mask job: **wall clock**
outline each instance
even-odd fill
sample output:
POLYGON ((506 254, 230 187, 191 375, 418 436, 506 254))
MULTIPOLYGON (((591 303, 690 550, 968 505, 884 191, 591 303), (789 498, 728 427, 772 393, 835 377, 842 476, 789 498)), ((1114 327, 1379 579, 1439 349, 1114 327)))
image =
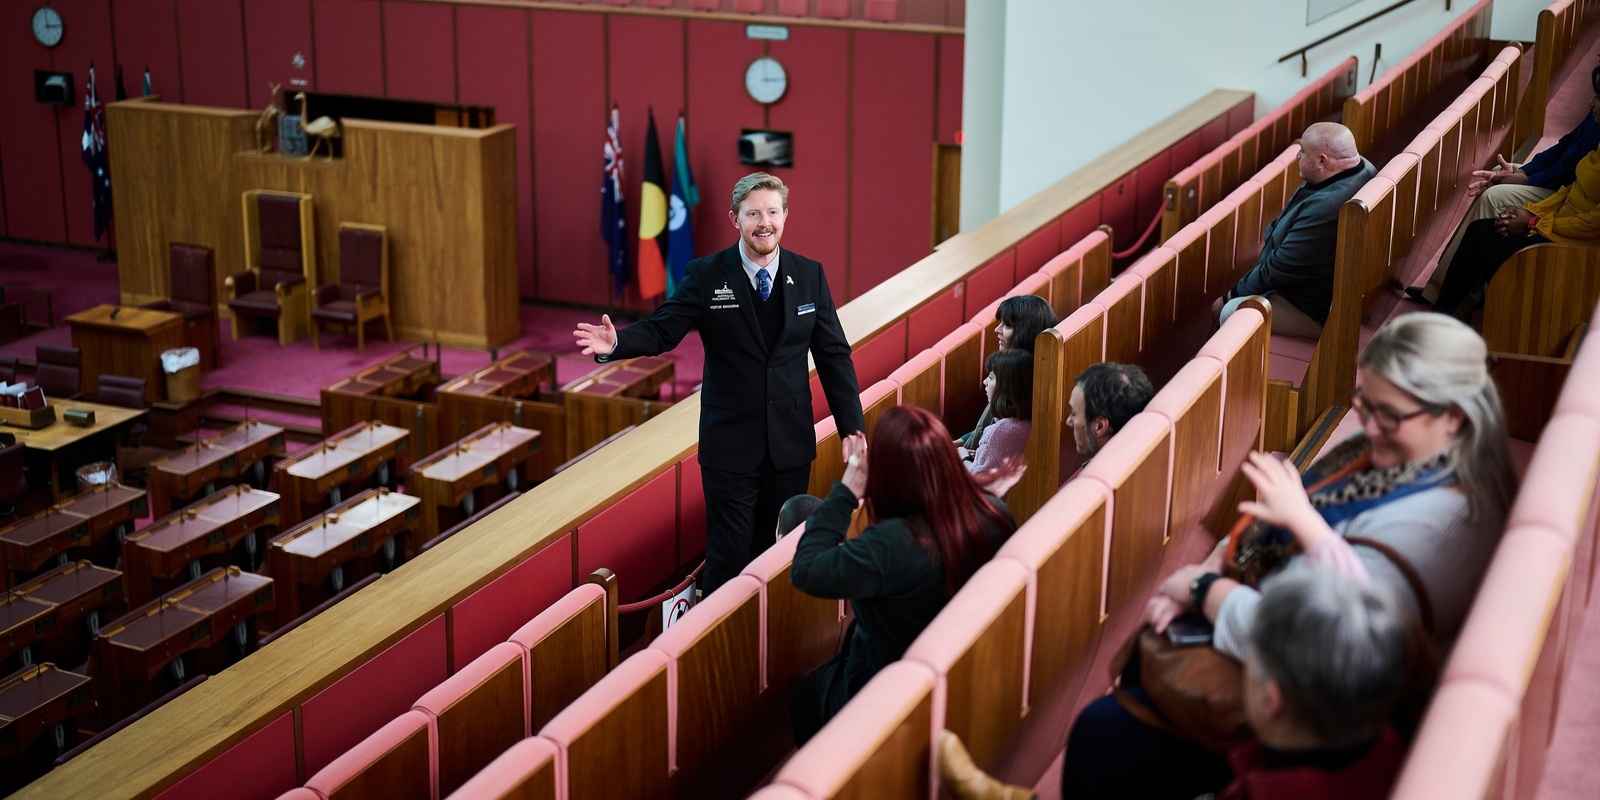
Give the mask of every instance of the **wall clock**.
POLYGON ((771 104, 781 99, 787 89, 787 75, 783 66, 776 60, 766 55, 751 62, 745 73, 745 86, 752 99, 763 104, 771 104))
POLYGON ((46 47, 55 47, 61 42, 64 32, 61 16, 58 12, 47 6, 37 8, 32 17, 32 31, 35 38, 40 44, 46 47))

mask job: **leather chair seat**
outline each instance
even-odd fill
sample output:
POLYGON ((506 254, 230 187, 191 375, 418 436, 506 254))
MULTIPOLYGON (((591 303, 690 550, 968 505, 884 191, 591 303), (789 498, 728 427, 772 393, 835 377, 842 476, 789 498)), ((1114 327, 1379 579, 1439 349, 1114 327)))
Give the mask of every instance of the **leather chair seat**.
POLYGON ((311 313, 313 318, 326 321, 353 324, 357 321, 356 304, 353 300, 336 300, 313 309, 311 313))
POLYGON ((259 316, 278 317, 281 311, 276 294, 273 290, 263 290, 248 293, 228 301, 228 307, 236 312, 259 316))

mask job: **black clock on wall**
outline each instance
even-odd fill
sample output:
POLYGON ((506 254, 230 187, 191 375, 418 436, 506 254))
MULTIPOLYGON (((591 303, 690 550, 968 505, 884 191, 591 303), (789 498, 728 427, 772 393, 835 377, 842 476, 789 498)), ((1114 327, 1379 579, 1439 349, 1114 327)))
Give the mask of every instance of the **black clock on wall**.
POLYGON ((58 45, 62 40, 64 33, 62 18, 58 12, 48 6, 42 6, 35 11, 32 18, 32 32, 34 37, 41 45, 52 48, 58 45))

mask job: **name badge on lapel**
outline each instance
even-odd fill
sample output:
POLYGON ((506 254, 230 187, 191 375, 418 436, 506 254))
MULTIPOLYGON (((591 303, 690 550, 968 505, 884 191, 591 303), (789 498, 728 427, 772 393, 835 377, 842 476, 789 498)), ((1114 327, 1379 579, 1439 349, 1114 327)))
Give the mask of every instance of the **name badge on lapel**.
POLYGON ((735 292, 725 282, 721 288, 718 288, 713 291, 712 303, 709 307, 713 310, 718 310, 738 308, 735 292))
POLYGON ((814 313, 815 309, 815 303, 806 303, 797 307, 797 315, 801 315, 814 313))

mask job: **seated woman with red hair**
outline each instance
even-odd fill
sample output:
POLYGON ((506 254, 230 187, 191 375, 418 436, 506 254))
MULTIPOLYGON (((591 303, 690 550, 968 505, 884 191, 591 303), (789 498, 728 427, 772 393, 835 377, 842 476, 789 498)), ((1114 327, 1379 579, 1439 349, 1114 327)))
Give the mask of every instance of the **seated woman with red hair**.
POLYGON ((808 519, 791 567, 791 581, 801 590, 818 597, 850 600, 855 619, 840 653, 802 678, 791 700, 792 726, 797 746, 810 739, 878 671, 898 659, 966 581, 992 555, 1017 526, 998 498, 1020 476, 1021 468, 1012 464, 975 476, 967 473, 945 427, 933 414, 913 406, 888 409, 874 427, 872 457, 868 459, 866 438, 858 432, 842 442, 849 463, 841 480, 808 519), (857 538, 846 540, 852 514, 863 499, 870 524, 857 538))

